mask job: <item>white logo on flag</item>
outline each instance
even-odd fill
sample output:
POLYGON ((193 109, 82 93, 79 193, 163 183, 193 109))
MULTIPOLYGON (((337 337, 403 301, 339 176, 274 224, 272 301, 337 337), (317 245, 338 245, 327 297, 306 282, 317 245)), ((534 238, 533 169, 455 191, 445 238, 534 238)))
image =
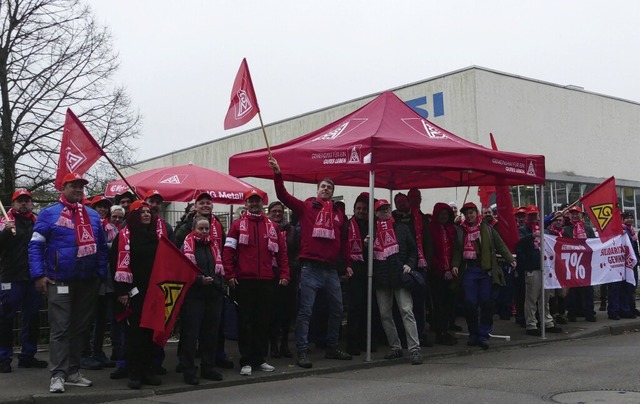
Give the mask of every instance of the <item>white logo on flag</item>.
POLYGON ((67 168, 70 172, 74 172, 77 168, 87 160, 86 156, 82 152, 75 144, 72 140, 70 143, 74 149, 68 146, 65 150, 66 156, 66 164, 67 168))
POLYGON ((253 108, 250 97, 248 95, 244 90, 240 89, 237 94, 239 101, 236 105, 236 112, 235 119, 240 119, 250 112, 253 108))

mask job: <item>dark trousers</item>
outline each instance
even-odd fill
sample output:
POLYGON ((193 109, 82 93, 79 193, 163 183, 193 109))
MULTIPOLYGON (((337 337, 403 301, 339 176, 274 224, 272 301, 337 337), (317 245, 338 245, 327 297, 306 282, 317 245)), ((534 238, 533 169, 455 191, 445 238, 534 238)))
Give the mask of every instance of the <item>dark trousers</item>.
POLYGON ((579 309, 580 303, 582 303, 584 318, 590 318, 595 316, 594 303, 594 292, 592 286, 586 286, 584 287, 577 287, 569 289, 567 296, 567 310, 569 316, 575 316, 579 315, 579 309))
POLYGON ((37 350, 37 343, 39 332, 39 311, 41 306, 42 296, 35 288, 34 282, 30 281, 22 281, 3 284, 4 290, 0 290, 0 361, 11 360, 13 353, 13 331, 14 319, 18 311, 21 311, 22 317, 22 327, 20 336, 20 340, 22 348, 19 358, 32 358, 35 354, 37 350))
POLYGON ((287 345, 291 324, 295 318, 296 298, 297 292, 295 284, 291 283, 286 286, 279 286, 275 282, 274 291, 274 296, 272 308, 272 314, 270 328, 270 337, 272 342, 277 343, 278 337, 281 337, 282 345, 287 345))
POLYGON ((346 286, 347 300, 347 350, 352 351, 365 350, 366 346, 367 320, 367 288, 368 290, 366 268, 361 268, 358 270, 354 270, 354 274, 348 281, 346 286))
POLYGON ((454 310, 456 291, 453 281, 446 280, 439 274, 433 274, 429 273, 428 282, 431 292, 433 307, 433 312, 431 328, 436 334, 442 334, 447 332, 452 324, 452 318, 454 318, 454 310))
POLYGON ((491 298, 492 292, 492 277, 480 267, 468 267, 464 273, 462 282, 464 290, 465 300, 465 315, 468 328, 470 342, 487 341, 492 330, 493 320, 493 303, 491 298))
POLYGON ((425 282, 425 287, 417 287, 412 290, 411 293, 413 301, 413 312, 416 322, 417 329, 419 338, 422 340, 425 332, 426 314, 427 292, 426 283, 427 285, 427 279, 426 272, 418 268, 418 273, 424 278, 425 282))
POLYGON ((515 305, 516 313, 516 323, 524 325, 525 323, 524 307, 525 297, 525 277, 524 270, 516 268, 515 272, 513 274, 513 297, 515 305))
POLYGON ((496 312, 500 317, 502 319, 510 319, 512 314, 514 291, 514 275, 513 277, 514 270, 507 262, 500 262, 501 267, 505 280, 505 286, 500 286, 498 289, 497 296, 495 300, 496 306, 496 312))
POLYGON ((126 363, 132 378, 140 378, 144 374, 151 371, 153 352, 156 346, 153 342, 153 330, 139 327, 140 318, 138 314, 133 314, 125 320, 125 336, 126 346, 125 351, 126 363))
POLYGON ((207 299, 185 298, 180 313, 181 323, 179 361, 185 375, 195 375, 197 369, 195 365, 196 352, 198 348, 201 355, 201 371, 205 373, 213 368, 215 361, 217 346, 218 333, 222 310, 223 301, 223 297, 220 293, 213 298, 207 299))
POLYGON ((271 306, 274 290, 274 285, 273 281, 267 280, 252 280, 240 279, 236 288, 236 300, 238 304, 238 343, 240 354, 240 366, 259 366, 263 363, 268 349, 268 334, 271 311, 271 306))

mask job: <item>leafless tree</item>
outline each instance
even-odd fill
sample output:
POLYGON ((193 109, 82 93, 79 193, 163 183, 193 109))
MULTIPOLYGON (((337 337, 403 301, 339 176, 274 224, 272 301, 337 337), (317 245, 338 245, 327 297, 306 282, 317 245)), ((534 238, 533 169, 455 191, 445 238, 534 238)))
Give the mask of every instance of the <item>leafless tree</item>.
MULTIPOLYGON (((118 67, 118 54, 113 50, 109 28, 97 24, 90 8, 78 0, 0 0, 0 153, 1 177, 0 196, 5 203, 17 185, 42 194, 51 190, 57 166, 63 124, 67 107, 71 108, 116 164, 123 165, 131 163, 133 151, 129 145, 130 141, 140 135, 140 114, 132 111, 130 101, 124 90, 113 82, 113 76, 118 67)), ((88 174, 95 183, 103 183, 108 178, 114 178, 112 170, 103 163, 95 166, 88 174)))

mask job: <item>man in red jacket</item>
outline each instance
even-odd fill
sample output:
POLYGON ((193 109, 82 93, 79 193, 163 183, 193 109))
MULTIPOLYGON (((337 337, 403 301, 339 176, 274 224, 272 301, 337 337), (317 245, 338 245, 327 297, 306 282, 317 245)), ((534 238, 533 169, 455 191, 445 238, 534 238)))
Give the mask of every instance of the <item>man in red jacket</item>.
POLYGON ((263 195, 253 188, 244 194, 246 211, 241 218, 233 222, 228 232, 223 252, 223 261, 226 279, 231 287, 235 289, 238 306, 238 343, 240 354, 241 375, 251 375, 253 366, 269 373, 276 369, 265 361, 267 347, 271 304, 273 299, 275 274, 273 268, 279 268, 279 285, 286 286, 290 280, 286 242, 276 224, 267 218, 263 211, 263 195))
POLYGON ((326 178, 319 183, 316 196, 303 201, 296 198, 287 192, 279 166, 275 158, 269 157, 269 163, 274 171, 274 181, 277 197, 300 218, 301 230, 301 241, 300 262, 301 266, 299 307, 296 322, 296 345, 298 353, 297 365, 304 368, 311 368, 312 364, 308 357, 308 338, 309 322, 317 293, 323 289, 326 295, 329 312, 327 335, 327 345, 329 350, 324 354, 326 359, 351 360, 352 356, 342 351, 338 345, 338 337, 343 314, 342 293, 337 268, 339 262, 347 263, 348 235, 345 212, 332 201, 334 185, 330 179, 326 178))

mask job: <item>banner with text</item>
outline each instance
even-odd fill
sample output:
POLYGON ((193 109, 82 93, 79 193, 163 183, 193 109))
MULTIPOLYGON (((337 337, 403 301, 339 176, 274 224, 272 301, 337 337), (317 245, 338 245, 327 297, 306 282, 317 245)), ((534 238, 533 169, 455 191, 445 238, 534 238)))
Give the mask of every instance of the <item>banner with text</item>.
POLYGON ((549 235, 544 235, 545 247, 545 289, 568 288, 604 284, 624 280, 635 285, 633 269, 637 262, 629 239, 625 233, 603 242, 599 238, 581 239, 562 238, 549 235))

